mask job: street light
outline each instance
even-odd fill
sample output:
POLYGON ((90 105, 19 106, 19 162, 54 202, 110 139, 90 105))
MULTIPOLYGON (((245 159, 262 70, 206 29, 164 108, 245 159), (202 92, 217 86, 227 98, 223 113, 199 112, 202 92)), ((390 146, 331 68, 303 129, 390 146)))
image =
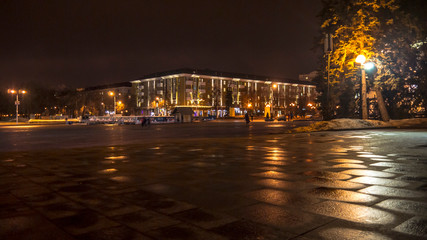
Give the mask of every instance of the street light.
POLYGON ((111 96, 113 96, 114 102, 114 114, 116 114, 116 97, 114 92, 113 91, 109 91, 108 94, 111 96))
POLYGON ((372 62, 368 62, 364 64, 364 69, 368 71, 369 71, 375 68, 375 64, 372 62))
MULTIPOLYGON (((273 87, 271 97, 271 109, 270 107, 271 118, 273 118, 273 116, 275 104, 274 89, 277 89, 278 84, 277 86, 277 84, 273 84, 272 87, 273 87)), ((274 115, 276 115, 275 113, 274 115)))
POLYGON ((158 116, 159 116, 159 102, 160 98, 158 97, 156 97, 155 100, 156 100, 155 105, 156 109, 155 107, 155 115, 158 116))
POLYGON ((356 59, 356 63, 360 64, 361 68, 361 75, 362 73, 361 80, 361 90, 362 108, 362 119, 368 119, 367 106, 367 102, 366 83, 365 68, 364 64, 366 60, 366 57, 363 55, 358 55, 356 59))
MULTIPOLYGON (((375 87, 373 88, 376 93, 377 97, 377 102, 381 117, 383 121, 389 121, 390 119, 383 99, 380 86, 378 84, 373 86, 375 87)), ((369 71, 367 72, 374 70, 376 67, 374 63, 375 62, 367 62, 363 64, 362 71, 369 71)), ((366 79, 365 81, 365 90, 366 88, 366 79)), ((366 102, 366 98, 365 96, 365 100, 366 102)))
POLYGON ((11 95, 16 94, 16 99, 15 103, 16 107, 16 124, 18 124, 19 108, 19 103, 20 105, 19 98, 19 93, 24 94, 28 93, 27 92, 26 90, 19 90, 17 91, 13 89, 8 89, 8 93, 13 94, 11 95))

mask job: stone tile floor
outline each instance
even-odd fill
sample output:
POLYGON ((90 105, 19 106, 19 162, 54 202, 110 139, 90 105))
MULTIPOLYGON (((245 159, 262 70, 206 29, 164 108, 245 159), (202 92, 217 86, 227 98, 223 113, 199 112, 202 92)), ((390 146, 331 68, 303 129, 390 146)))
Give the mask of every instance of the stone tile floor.
POLYGON ((226 138, 165 141, 161 143, 107 147, 95 147, 42 151, 0 153, 0 239, 416 239, 427 238, 427 155, 424 148, 405 149, 399 148, 399 141, 405 141, 405 136, 397 141, 390 141, 387 132, 365 130, 327 133, 277 135, 243 138, 226 138))

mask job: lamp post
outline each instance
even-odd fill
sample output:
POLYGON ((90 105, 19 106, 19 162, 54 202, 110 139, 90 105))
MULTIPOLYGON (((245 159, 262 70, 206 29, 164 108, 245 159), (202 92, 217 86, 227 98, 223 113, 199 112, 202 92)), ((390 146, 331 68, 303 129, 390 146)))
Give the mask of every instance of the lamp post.
POLYGON ((291 103, 289 104, 291 108, 290 117, 289 121, 290 120, 292 120, 294 118, 295 114, 295 108, 296 104, 295 103, 291 103))
POLYGON ((111 96, 113 96, 114 104, 114 116, 116 113, 116 97, 114 92, 113 91, 109 91, 108 95, 109 94, 111 96))
POLYGON ((18 124, 19 108, 19 103, 20 105, 19 98, 19 93, 24 94, 28 93, 27 92, 26 90, 19 90, 17 91, 13 89, 8 89, 8 93, 13 94, 11 95, 16 94, 16 99, 15 103, 16 107, 16 124, 18 124))
POLYGON ((158 97, 156 97, 155 100, 156 100, 156 104, 155 115, 158 116, 159 116, 159 102, 160 98, 158 97))
POLYGON ((366 57, 363 55, 358 55, 356 59, 356 63, 359 63, 361 67, 361 90, 362 108, 362 119, 368 119, 367 106, 367 102, 366 83, 366 79, 364 65, 365 60, 366 62, 366 57))
MULTIPOLYGON (((374 85, 374 91, 376 92, 377 98, 378 107, 380 112, 381 117, 383 121, 389 121, 390 119, 382 95, 380 86, 377 84, 378 85, 374 85)), ((374 63, 372 62, 365 62, 364 65, 363 69, 366 71, 371 71, 376 67, 374 63)))
POLYGON ((274 110, 276 103, 275 105, 274 89, 277 89, 277 84, 274 84, 272 85, 273 89, 272 87, 271 102, 271 108, 270 110, 271 114, 271 118, 273 118, 273 114, 275 115, 277 114, 274 114, 274 110))

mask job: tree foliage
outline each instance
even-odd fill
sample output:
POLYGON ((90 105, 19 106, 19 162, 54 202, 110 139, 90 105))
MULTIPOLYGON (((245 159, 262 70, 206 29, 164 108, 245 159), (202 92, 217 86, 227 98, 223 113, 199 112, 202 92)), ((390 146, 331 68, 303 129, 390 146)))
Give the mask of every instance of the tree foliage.
MULTIPOLYGON (((370 61, 376 64, 375 74, 371 74, 368 78, 368 87, 381 87, 384 92, 386 102, 389 110, 400 109, 404 108, 404 114, 391 111, 393 117, 401 117, 413 113, 418 108, 426 106, 425 92, 426 60, 426 26, 421 24, 422 20, 417 15, 416 11, 398 1, 390 0, 323 0, 323 9, 319 15, 321 19, 322 36, 327 33, 332 34, 334 43, 334 51, 331 52, 330 59, 331 66, 329 71, 330 79, 327 83, 327 54, 323 57, 321 66, 322 70, 322 77, 317 79, 320 95, 319 100, 322 105, 322 112, 326 118, 341 117, 355 117, 359 110, 357 97, 359 90, 359 66, 355 66, 355 60, 358 55, 363 54, 370 61)), ((420 11, 420 17, 424 16, 420 11)))

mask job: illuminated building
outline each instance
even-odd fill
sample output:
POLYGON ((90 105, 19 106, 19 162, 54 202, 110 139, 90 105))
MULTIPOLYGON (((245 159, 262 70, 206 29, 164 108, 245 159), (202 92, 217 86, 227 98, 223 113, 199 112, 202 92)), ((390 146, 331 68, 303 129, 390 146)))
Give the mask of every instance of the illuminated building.
POLYGON ((267 110, 275 116, 286 114, 292 111, 296 111, 300 106, 302 110, 308 103, 314 103, 316 94, 315 90, 315 86, 312 82, 280 78, 214 71, 210 70, 181 69, 172 71, 156 73, 144 76, 131 82, 135 97, 136 110, 144 115, 169 115, 175 107, 191 107, 197 116, 205 116, 212 115, 221 117, 227 115, 231 116, 244 114, 247 111, 255 115, 263 115, 266 111, 266 107, 271 107, 267 110))

